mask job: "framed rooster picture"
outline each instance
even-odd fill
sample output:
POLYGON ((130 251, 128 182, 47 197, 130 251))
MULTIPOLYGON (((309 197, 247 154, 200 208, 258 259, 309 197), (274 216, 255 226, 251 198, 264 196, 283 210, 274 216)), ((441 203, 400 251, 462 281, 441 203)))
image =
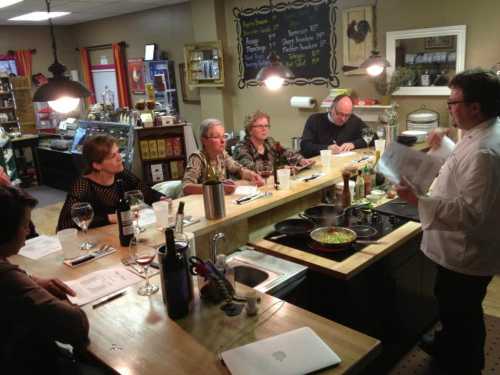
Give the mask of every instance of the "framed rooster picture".
POLYGON ((143 60, 140 58, 135 59, 128 59, 128 73, 130 90, 132 94, 144 94, 145 92, 144 64, 143 60))
POLYGON ((363 6, 343 10, 342 19, 342 31, 344 72, 351 71, 351 74, 365 74, 365 71, 359 71, 353 70, 360 66, 364 60, 368 58, 373 48, 373 8, 370 6, 363 6))

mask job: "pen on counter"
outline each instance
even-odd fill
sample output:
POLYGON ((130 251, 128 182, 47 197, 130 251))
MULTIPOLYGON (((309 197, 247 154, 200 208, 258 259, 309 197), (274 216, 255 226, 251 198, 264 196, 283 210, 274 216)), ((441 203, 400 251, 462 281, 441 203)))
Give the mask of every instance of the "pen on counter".
POLYGON ((126 291, 122 291, 114 294, 112 294, 102 299, 98 302, 92 305, 92 308, 95 309, 107 303, 124 295, 125 295, 126 291))
POLYGON ((256 193, 256 194, 249 195, 238 199, 236 201, 237 204, 241 204, 245 202, 252 200, 257 197, 260 196, 260 193, 256 193))
POLYGON ((311 176, 304 179, 304 182, 307 182, 315 179, 321 177, 321 175, 319 174, 315 174, 311 175, 311 176))
POLYGON ((73 266, 83 263, 94 258, 95 256, 91 254, 86 254, 86 255, 79 257, 71 261, 70 264, 73 266))

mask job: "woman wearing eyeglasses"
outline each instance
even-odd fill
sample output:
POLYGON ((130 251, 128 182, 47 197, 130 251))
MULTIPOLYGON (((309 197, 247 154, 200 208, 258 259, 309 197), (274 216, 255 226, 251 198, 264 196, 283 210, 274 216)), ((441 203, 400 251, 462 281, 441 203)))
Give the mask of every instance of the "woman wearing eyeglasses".
POLYGON ((231 176, 236 176, 244 180, 246 180, 261 187, 264 183, 263 179, 256 173, 244 167, 230 157, 225 150, 224 126, 220 120, 216 119, 205 119, 200 126, 200 138, 202 145, 202 150, 194 153, 190 155, 188 161, 185 173, 183 179, 183 191, 185 195, 202 193, 202 183, 207 179, 209 167, 210 166, 224 183, 224 190, 226 194, 232 194, 236 187, 234 181, 227 179, 231 176))
POLYGON ((304 167, 313 164, 313 161, 306 159, 297 152, 290 150, 284 149, 276 143, 272 137, 269 137, 270 123, 270 116, 266 113, 259 110, 246 117, 245 126, 246 138, 236 146, 233 155, 234 159, 245 167, 257 171, 263 170, 263 165, 268 164, 272 165, 276 156, 277 152, 282 153, 292 168, 298 167, 304 167))

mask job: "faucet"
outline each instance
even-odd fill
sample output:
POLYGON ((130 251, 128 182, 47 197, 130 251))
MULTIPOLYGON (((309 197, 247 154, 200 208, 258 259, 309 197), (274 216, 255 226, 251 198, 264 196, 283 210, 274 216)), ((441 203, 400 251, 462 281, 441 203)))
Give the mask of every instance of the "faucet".
POLYGON ((210 242, 210 256, 214 264, 216 263, 217 251, 217 244, 219 240, 226 240, 224 233, 220 232, 215 234, 214 234, 210 242))

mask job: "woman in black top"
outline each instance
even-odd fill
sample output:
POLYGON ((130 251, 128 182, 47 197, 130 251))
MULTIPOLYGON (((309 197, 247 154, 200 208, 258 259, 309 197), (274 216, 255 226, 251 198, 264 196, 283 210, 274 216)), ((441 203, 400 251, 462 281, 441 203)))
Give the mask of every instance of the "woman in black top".
POLYGON ((160 199, 163 195, 151 189, 130 172, 124 169, 122 160, 116 140, 108 135, 95 135, 86 140, 83 146, 82 155, 86 165, 83 175, 77 179, 68 193, 66 200, 59 217, 57 231, 70 227, 78 228, 71 218, 71 206, 78 202, 89 202, 94 211, 94 217, 89 227, 98 227, 117 222, 116 215, 116 208, 120 197, 116 188, 116 180, 121 178, 125 191, 140 189, 144 195, 145 203, 150 204, 160 199))

